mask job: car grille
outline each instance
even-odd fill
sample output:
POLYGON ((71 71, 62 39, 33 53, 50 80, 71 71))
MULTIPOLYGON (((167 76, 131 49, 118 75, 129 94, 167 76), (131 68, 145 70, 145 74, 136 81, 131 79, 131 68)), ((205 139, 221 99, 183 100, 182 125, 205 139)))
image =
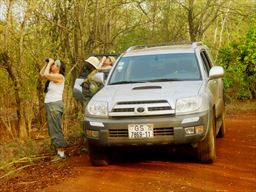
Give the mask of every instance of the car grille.
POLYGON ((109 132, 109 137, 128 137, 128 129, 110 129, 109 132))
MULTIPOLYGON (((169 136, 174 135, 173 127, 168 127, 166 128, 154 128, 153 130, 154 136, 169 136)), ((120 138, 120 137, 124 138, 128 138, 128 129, 110 129, 109 132, 109 137, 116 138, 120 138)))
POLYGON ((169 101, 163 100, 149 100, 147 101, 127 101, 117 102, 109 114, 110 117, 125 116, 144 116, 161 115, 174 114, 174 111, 168 102, 169 101))

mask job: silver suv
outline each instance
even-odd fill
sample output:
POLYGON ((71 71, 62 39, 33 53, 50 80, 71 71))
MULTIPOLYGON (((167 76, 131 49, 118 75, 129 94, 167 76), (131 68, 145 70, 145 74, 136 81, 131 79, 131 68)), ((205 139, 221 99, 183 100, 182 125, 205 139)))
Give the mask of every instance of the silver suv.
POLYGON ((86 108, 84 123, 85 134, 88 142, 90 162, 94 165, 105 165, 108 163, 109 151, 112 147, 127 147, 154 146, 191 144, 196 150, 199 161, 205 163, 212 163, 216 157, 216 136, 223 137, 225 133, 224 116, 225 116, 223 92, 223 81, 224 71, 222 67, 214 65, 208 50, 207 46, 200 42, 195 42, 191 44, 160 46, 135 46, 130 48, 118 58, 107 79, 104 86, 90 101, 86 108))

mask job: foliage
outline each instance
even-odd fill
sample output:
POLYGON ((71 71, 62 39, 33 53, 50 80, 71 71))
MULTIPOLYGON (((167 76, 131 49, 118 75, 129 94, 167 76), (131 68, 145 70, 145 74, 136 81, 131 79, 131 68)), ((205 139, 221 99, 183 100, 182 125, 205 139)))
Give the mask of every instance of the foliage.
POLYGON ((4 61, 3 57, 0 57, 0 122, 2 135, 12 138, 19 137, 31 137, 31 130, 35 128, 40 130, 45 128, 44 105, 44 97, 43 92, 44 80, 40 79, 38 73, 47 57, 60 58, 66 65, 67 70, 64 98, 65 103, 64 130, 68 129, 68 122, 72 119, 77 119, 81 108, 72 98, 72 86, 79 70, 83 66, 83 62, 90 54, 107 52, 114 53, 121 53, 130 46, 144 44, 156 44, 165 42, 203 40, 214 52, 215 57, 219 59, 228 72, 225 81, 225 86, 231 89, 238 87, 240 92, 234 95, 235 98, 255 98, 255 53, 251 52, 256 49, 251 38, 255 38, 255 25, 250 24, 250 29, 243 41, 237 39, 248 30, 249 22, 245 19, 255 14, 255 3, 249 0, 218 0, 191 1, 169 0, 71 0, 16 0, 0 1, 0 44, 0 56, 7 55, 8 61, 4 61), (226 47, 231 41, 232 45, 226 47))
POLYGON ((256 21, 254 17, 250 22, 250 26, 246 35, 239 40, 231 42, 229 46, 221 49, 219 57, 220 62, 224 67, 226 71, 225 86, 229 92, 229 96, 232 96, 238 99, 252 99, 256 98, 256 42, 256 21))

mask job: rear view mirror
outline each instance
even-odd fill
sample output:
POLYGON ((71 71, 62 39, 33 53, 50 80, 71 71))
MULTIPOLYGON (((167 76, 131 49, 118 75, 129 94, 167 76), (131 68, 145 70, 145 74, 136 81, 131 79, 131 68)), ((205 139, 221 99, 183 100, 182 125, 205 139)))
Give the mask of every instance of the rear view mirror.
POLYGON ((104 84, 104 79, 105 81, 104 77, 104 73, 102 72, 98 72, 93 76, 93 80, 99 83, 104 84))
POLYGON ((82 78, 77 78, 74 85, 73 90, 73 97, 78 101, 82 103, 83 101, 83 97, 81 84, 83 83, 84 79, 82 78))
POLYGON ((224 70, 222 66, 213 66, 210 70, 209 74, 209 78, 210 80, 213 79, 222 78, 224 75, 224 70))

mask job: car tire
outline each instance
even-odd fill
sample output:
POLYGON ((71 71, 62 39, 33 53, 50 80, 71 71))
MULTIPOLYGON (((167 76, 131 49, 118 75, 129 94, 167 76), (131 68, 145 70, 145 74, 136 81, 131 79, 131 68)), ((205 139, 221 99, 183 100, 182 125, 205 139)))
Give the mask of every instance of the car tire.
MULTIPOLYGON (((213 163, 216 158, 216 142, 215 129, 216 131, 215 124, 215 117, 216 116, 212 115, 212 121, 211 126, 204 140, 198 143, 197 149, 197 153, 198 159, 201 163, 213 163)), ((214 112, 213 113, 214 115, 214 112)))
POLYGON ((91 165, 94 166, 107 166, 109 163, 108 159, 107 154, 103 147, 100 147, 92 144, 88 144, 88 153, 91 165))
POLYGON ((221 116, 221 123, 222 123, 219 130, 217 137, 220 138, 224 138, 225 136, 226 131, 225 118, 225 112, 223 112, 221 116))

